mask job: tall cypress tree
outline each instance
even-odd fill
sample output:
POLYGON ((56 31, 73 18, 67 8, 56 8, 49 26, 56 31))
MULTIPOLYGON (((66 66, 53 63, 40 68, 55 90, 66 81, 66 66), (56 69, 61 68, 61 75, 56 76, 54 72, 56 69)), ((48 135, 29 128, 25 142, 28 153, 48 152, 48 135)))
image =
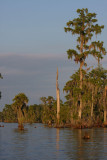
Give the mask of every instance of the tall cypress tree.
POLYGON ((98 41, 94 42, 92 42, 90 41, 95 34, 96 35, 100 33, 104 27, 104 25, 99 26, 97 23, 96 14, 97 13, 89 13, 87 7, 86 9, 82 8, 84 9, 77 9, 78 17, 79 18, 74 18, 73 20, 66 23, 67 27, 64 28, 65 32, 71 32, 73 36, 74 35, 77 35, 77 43, 76 50, 72 49, 67 50, 68 58, 69 59, 73 60, 72 59, 74 56, 74 60, 75 62, 80 64, 80 87, 81 91, 80 98, 80 105, 78 115, 81 120, 82 108, 82 93, 83 79, 83 75, 82 70, 84 65, 86 65, 85 61, 86 57, 90 54, 97 58, 98 58, 98 60, 102 58, 102 53, 105 54, 107 53, 103 47, 103 42, 98 41), (90 45, 89 43, 90 42, 90 45))

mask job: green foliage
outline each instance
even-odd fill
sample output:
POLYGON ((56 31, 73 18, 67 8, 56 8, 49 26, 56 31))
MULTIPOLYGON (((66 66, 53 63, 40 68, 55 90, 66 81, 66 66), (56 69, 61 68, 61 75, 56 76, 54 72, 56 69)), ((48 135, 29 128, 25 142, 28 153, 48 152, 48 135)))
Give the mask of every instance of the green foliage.
MULTIPOLYGON (((86 62, 85 61, 89 54, 90 54, 96 58, 98 62, 98 66, 100 66, 100 59, 102 59, 104 54, 105 55, 106 55, 106 51, 104 47, 103 46, 103 42, 97 41, 92 42, 92 40, 93 36, 101 33, 103 28, 104 28, 104 25, 101 25, 101 26, 97 24, 96 13, 89 13, 87 8, 83 8, 81 9, 77 9, 77 11, 78 17, 73 19, 66 23, 66 27, 64 28, 65 32, 71 32, 73 36, 74 35, 77 35, 77 41, 76 50, 72 49, 70 49, 67 51, 68 57, 68 59, 74 59, 75 62, 80 64, 79 72, 77 72, 72 76, 70 81, 67 82, 64 88, 64 91, 68 94, 66 95, 67 103, 72 109, 72 105, 76 107, 76 109, 71 111, 72 112, 74 112, 78 110, 78 115, 81 120, 81 117, 83 109, 87 110, 87 113, 91 107, 91 115, 92 113, 94 100, 93 99, 93 90, 94 84, 91 82, 98 83, 100 84, 95 84, 100 86, 99 92, 98 90, 96 95, 95 93, 94 95, 94 99, 97 94, 102 92, 104 92, 102 88, 101 90, 101 85, 105 86, 105 81, 104 77, 99 76, 99 74, 103 74, 102 72, 98 73, 97 73, 99 77, 96 77, 97 78, 96 82, 94 77, 92 78, 93 77, 90 78, 91 74, 95 74, 94 72, 90 73, 90 75, 87 75, 85 71, 83 70, 83 66, 87 66, 86 62), (86 109, 86 105, 87 107, 89 109, 86 109)), ((96 90, 97 90, 97 86, 96 88, 95 86, 96 90)))
POLYGON ((93 70, 89 73, 89 80, 93 86, 92 90, 93 89, 94 100, 94 104, 95 108, 94 110, 96 115, 100 115, 102 111, 103 113, 104 111, 103 101, 104 97, 104 91, 105 87, 107 84, 107 70, 104 69, 100 67, 97 68, 93 70))
POLYGON ((96 18, 96 14, 94 13, 89 13, 87 7, 86 9, 82 8, 84 9, 77 9, 78 17, 79 18, 74 18, 73 20, 66 23, 67 27, 64 28, 65 32, 71 32, 73 36, 74 35, 76 34, 78 36, 77 39, 78 45, 76 46, 78 50, 70 49, 67 52, 68 56, 68 60, 69 59, 73 57, 74 57, 74 61, 78 63, 79 61, 80 63, 85 61, 86 57, 90 54, 99 59, 101 59, 104 57, 101 55, 105 55, 106 53, 106 51, 104 47, 103 46, 103 42, 98 41, 92 42, 89 45, 89 42, 95 34, 97 34, 96 35, 101 33, 103 28, 104 28, 104 25, 99 26, 96 22, 99 21, 96 18))
POLYGON ((2 112, 2 118, 4 122, 17 122, 17 116, 14 112, 14 110, 13 110, 11 105, 6 104, 2 112))
POLYGON ((32 105, 31 104, 28 108, 27 118, 27 122, 33 123, 37 122, 41 122, 41 116, 42 118, 41 111, 41 106, 36 104, 32 105))
POLYGON ((105 86, 107 85, 107 70, 104 69, 100 67, 97 68, 87 73, 83 69, 83 87, 81 91, 79 88, 79 82, 80 84, 79 77, 79 71, 78 71, 70 77, 72 79, 68 81, 64 87, 64 89, 63 89, 66 93, 67 94, 65 97, 67 101, 66 100, 66 104, 71 108, 72 117, 74 120, 77 119, 78 116, 77 115, 80 99, 80 91, 82 95, 83 108, 82 111, 82 118, 84 119, 88 117, 89 119, 91 115, 91 106, 93 102, 93 117, 96 118, 101 117, 99 118, 102 122, 104 110, 103 102, 103 98, 105 86), (92 101, 92 97, 93 95, 93 99, 92 101))
POLYGON ((91 110, 89 105, 86 105, 86 107, 85 105, 82 113, 82 117, 83 119, 87 119, 88 116, 89 118, 91 114, 91 110))
POLYGON ((106 84, 107 86, 107 70, 103 69, 102 67, 98 67, 98 68, 92 70, 89 74, 89 79, 92 84, 99 87, 103 87, 103 89, 106 84))
POLYGON ((28 100, 27 96, 23 93, 20 93, 14 97, 12 107, 15 113, 17 113, 18 123, 21 124, 25 121, 27 114, 26 116, 27 112, 27 108, 28 110, 27 106, 28 100))
POLYGON ((70 124, 71 120, 71 116, 70 107, 66 105, 61 105, 60 116, 60 124, 70 124))
POLYGON ((43 97, 40 98, 42 102, 41 106, 42 106, 41 112, 42 118, 41 116, 42 123, 51 124, 56 122, 56 102, 53 97, 49 96, 47 97, 49 98, 43 97))
POLYGON ((4 121, 3 120, 3 114, 4 113, 0 112, 0 122, 4 121))
POLYGON ((0 72, 0 78, 3 79, 3 77, 0 72))

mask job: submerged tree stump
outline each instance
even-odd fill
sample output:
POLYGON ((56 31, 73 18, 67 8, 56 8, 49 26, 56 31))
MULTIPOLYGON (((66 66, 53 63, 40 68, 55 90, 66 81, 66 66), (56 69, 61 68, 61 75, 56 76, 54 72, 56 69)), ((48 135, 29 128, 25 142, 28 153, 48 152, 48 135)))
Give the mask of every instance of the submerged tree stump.
POLYGON ((83 139, 90 139, 90 137, 88 133, 89 132, 85 132, 85 136, 84 134, 83 139))
POLYGON ((24 130, 24 128, 23 124, 18 124, 18 129, 20 130, 24 130))

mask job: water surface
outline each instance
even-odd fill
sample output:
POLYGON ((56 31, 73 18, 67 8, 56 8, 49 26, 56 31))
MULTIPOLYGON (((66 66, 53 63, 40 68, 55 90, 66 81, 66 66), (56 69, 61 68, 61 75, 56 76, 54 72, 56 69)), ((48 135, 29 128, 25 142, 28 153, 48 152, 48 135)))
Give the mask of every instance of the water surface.
POLYGON ((27 124, 25 126, 25 130, 20 132, 17 128, 17 123, 4 123, 4 127, 0 127, 0 160, 98 160, 107 159, 107 129, 100 128, 92 129, 86 129, 82 130, 78 129, 63 129, 49 128, 45 126, 42 124, 31 124, 33 125, 27 124), (90 136, 90 139, 86 140, 82 138, 87 130, 90 136))

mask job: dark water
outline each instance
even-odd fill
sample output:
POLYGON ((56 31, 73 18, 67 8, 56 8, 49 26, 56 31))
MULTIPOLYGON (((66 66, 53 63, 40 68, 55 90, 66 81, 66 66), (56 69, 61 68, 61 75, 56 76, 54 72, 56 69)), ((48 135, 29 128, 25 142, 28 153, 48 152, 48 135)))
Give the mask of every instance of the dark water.
POLYGON ((78 129, 58 129, 45 127, 43 124, 36 124, 28 125, 30 124, 25 125, 26 130, 24 131, 18 131, 17 126, 17 124, 10 124, 4 123, 4 127, 0 127, 0 160, 98 160, 107 159, 107 129, 97 128, 99 129, 76 130, 78 129), (91 139, 87 140, 82 139, 86 131, 89 133, 91 139))

